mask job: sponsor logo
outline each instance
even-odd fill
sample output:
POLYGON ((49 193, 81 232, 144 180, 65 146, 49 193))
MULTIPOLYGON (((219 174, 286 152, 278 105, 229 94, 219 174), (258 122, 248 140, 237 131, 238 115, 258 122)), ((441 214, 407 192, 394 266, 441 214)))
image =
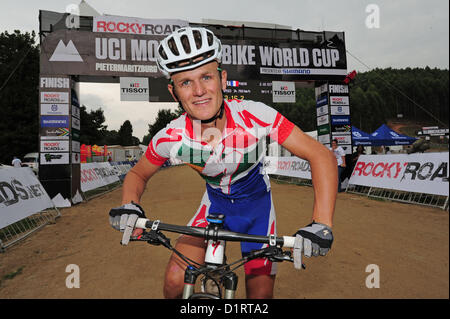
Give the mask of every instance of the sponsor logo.
POLYGON ((0 181, 0 204, 6 206, 10 206, 18 203, 19 201, 24 200, 32 199, 37 197, 41 197, 45 192, 40 184, 24 185, 18 179, 14 179, 10 182, 4 181, 0 181))
POLYGON ((322 105, 324 106, 317 107, 316 111, 317 115, 317 116, 321 116, 327 114, 328 114, 328 105, 322 105))
POLYGON ((77 118, 80 119, 80 108, 74 105, 72 105, 72 116, 77 118))
POLYGON ((54 62, 83 62, 83 60, 71 39, 68 43, 66 46, 62 40, 60 40, 52 55, 49 60, 49 61, 54 62))
POLYGON ((69 128, 41 128, 41 132, 40 130, 42 140, 43 139, 50 139, 54 137, 68 138, 69 136, 69 128))
POLYGON ((446 162, 437 163, 429 162, 422 163, 418 162, 379 162, 367 161, 369 162, 358 161, 356 166, 352 175, 363 176, 368 176, 382 178, 399 179, 403 182, 407 183, 409 181, 432 181, 436 180, 444 182, 449 182, 448 173, 448 163, 446 162))
POLYGON ((69 96, 68 92, 41 92, 41 103, 48 103, 53 104, 64 103, 68 103, 69 96))
POLYGON ((41 152, 59 152, 63 151, 64 152, 69 151, 69 141, 41 141, 41 152))
POLYGON ((153 20, 112 16, 110 17, 95 17, 93 24, 93 32, 110 33, 134 34, 149 35, 164 35, 169 34, 176 30, 188 25, 188 22, 181 20, 153 20))
POLYGON ((327 104, 328 101, 327 96, 325 96, 317 100, 316 105, 317 107, 327 104))
POLYGON ((345 105, 349 105, 349 97, 347 96, 331 96, 330 99, 330 105, 332 106, 336 105, 340 106, 345 105))
POLYGON ((148 79, 146 78, 120 77, 121 101, 149 101, 149 88, 148 79))
POLYGON ((80 120, 74 117, 72 117, 72 127, 78 130, 80 130, 80 120))
POLYGON ((326 124, 330 123, 329 122, 329 117, 328 115, 324 115, 317 118, 317 125, 320 126, 326 124))
POLYGON ((69 120, 68 116, 41 116, 41 127, 68 127, 69 121, 69 120))
POLYGON ((69 109, 68 104, 41 104, 41 115, 68 115, 69 113, 69 109))
POLYGON ((350 124, 350 117, 348 116, 331 116, 331 121, 332 125, 339 125, 350 124))
POLYGON ((338 145, 341 146, 344 144, 351 144, 352 140, 351 139, 351 134, 349 133, 340 133, 342 132, 336 133, 332 132, 332 138, 337 140, 338 141, 338 145))
POLYGON ((331 106, 331 115, 350 115, 350 108, 347 104, 347 106, 331 106))
POLYGON ((338 126, 333 126, 333 132, 351 132, 351 125, 340 125, 338 126))
POLYGON ((69 164, 69 154, 68 152, 64 153, 50 153, 42 152, 44 153, 40 153, 40 163, 41 165, 50 164, 69 164))

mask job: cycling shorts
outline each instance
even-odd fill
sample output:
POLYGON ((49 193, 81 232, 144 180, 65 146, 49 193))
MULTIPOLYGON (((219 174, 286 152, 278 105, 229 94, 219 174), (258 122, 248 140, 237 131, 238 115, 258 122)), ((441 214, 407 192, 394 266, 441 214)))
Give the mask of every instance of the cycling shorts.
MULTIPOLYGON (((225 215, 224 224, 224 229, 236 232, 257 235, 267 236, 271 234, 276 235, 276 221, 274 208, 270 189, 264 189, 250 197, 242 198, 228 198, 221 193, 213 189, 207 185, 207 189, 203 197, 199 208, 192 219, 189 221, 188 226, 205 227, 208 225, 206 218, 209 214, 221 214, 225 215)), ((265 258, 259 258, 246 263, 244 267, 246 275, 276 275, 276 264, 265 258)), ((241 253, 244 258, 250 251, 263 248, 269 246, 266 244, 241 242, 241 253)))

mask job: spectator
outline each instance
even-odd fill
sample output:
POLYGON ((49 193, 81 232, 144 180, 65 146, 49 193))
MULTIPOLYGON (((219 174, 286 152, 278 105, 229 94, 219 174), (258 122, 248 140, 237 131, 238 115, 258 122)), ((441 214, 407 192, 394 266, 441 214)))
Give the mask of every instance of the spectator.
POLYGON ((337 139, 333 139, 331 149, 333 152, 336 158, 338 167, 338 192, 341 192, 341 175, 344 170, 346 166, 345 157, 345 152, 342 147, 338 146, 338 142, 337 139))
POLYGON ((354 153, 345 156, 346 161, 344 162, 347 164, 341 176, 340 180, 343 181, 347 178, 350 178, 354 168, 357 162, 360 155, 365 155, 365 150, 364 146, 360 145, 358 145, 356 150, 354 153))
POLYGON ((385 147, 385 154, 392 154, 392 152, 391 152, 389 147, 385 147))
POLYGON ((22 165, 22 163, 20 159, 15 156, 14 155, 12 162, 12 166, 18 168, 20 168, 22 165))

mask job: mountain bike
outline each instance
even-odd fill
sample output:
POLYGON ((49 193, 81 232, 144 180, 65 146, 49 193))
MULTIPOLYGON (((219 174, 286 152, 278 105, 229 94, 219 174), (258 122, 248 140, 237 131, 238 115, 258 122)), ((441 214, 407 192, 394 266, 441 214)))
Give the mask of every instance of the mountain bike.
POLYGON ((234 271, 251 260, 258 258, 266 258, 274 262, 293 261, 295 269, 306 269, 301 259, 303 238, 299 236, 294 237, 288 236, 276 237, 275 235, 263 236, 252 235, 234 232, 223 229, 224 221, 224 215, 211 215, 207 217, 208 225, 204 227, 184 226, 162 223, 158 220, 153 221, 143 218, 138 218, 135 224, 129 224, 124 232, 124 236, 121 243, 126 246, 129 241, 143 241, 153 245, 162 245, 175 253, 187 264, 184 279, 183 299, 234 299, 237 287, 238 277, 234 271), (176 250, 170 243, 170 239, 161 232, 165 231, 203 238, 207 243, 204 265, 197 263, 176 250), (265 248, 251 251, 248 255, 230 264, 226 263, 225 249, 227 241, 240 242, 250 242, 268 244, 265 248), (140 236, 134 237, 129 236, 134 228, 140 228, 145 230, 140 236), (201 280, 201 292, 195 292, 195 285, 199 276, 201 280), (285 251, 281 248, 293 248, 285 251))

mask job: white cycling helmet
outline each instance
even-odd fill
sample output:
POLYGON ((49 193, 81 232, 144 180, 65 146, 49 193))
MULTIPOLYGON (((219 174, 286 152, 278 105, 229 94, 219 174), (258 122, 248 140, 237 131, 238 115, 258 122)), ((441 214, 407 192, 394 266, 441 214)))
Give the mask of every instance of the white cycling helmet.
POLYGON ((220 40, 208 29, 200 27, 184 27, 177 30, 162 40, 157 50, 157 65, 160 71, 169 79, 172 73, 193 69, 214 60, 221 61, 221 54, 222 48, 220 40))

